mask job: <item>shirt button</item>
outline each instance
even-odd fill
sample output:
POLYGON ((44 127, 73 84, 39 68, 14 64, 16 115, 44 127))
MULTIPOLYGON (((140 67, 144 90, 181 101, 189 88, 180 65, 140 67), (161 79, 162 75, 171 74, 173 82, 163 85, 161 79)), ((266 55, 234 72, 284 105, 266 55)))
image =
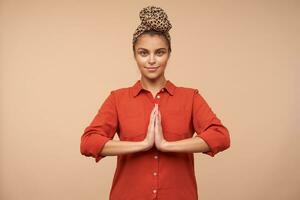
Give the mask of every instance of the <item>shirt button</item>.
POLYGON ((156 193, 158 191, 155 189, 154 188, 153 193, 156 193))
POLYGON ((156 155, 153 157, 156 159, 158 159, 158 156, 156 155))
POLYGON ((160 98, 159 94, 157 97, 158 98, 160 98))
POLYGON ((155 172, 152 174, 155 176, 158 174, 155 172))

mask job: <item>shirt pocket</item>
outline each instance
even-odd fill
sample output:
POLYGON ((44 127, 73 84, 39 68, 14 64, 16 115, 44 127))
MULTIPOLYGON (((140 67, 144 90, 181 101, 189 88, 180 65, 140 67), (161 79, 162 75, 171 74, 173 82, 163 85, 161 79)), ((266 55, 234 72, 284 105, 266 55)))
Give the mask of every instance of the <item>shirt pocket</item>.
POLYGON ((181 109, 167 109, 169 110, 165 110, 164 116, 162 118, 162 122, 164 133, 167 139, 168 139, 168 136, 171 139, 183 139, 188 137, 189 127, 189 114, 187 110, 181 109))
POLYGON ((144 125, 144 115, 142 111, 140 110, 130 111, 132 112, 123 113, 120 117, 119 121, 120 127, 120 139, 125 140, 135 140, 139 138, 145 134, 144 125))

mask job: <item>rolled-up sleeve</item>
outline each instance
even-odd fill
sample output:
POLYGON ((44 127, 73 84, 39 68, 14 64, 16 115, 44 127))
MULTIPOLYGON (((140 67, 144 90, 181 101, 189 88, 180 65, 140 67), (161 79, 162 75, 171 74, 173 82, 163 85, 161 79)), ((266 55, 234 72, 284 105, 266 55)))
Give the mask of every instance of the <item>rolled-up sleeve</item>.
POLYGON ((109 95, 102 104, 98 110, 96 115, 91 122, 85 129, 81 137, 80 150, 81 154, 86 156, 95 158, 95 162, 99 162, 102 158, 107 157, 100 154, 106 142, 107 142, 113 138, 118 128, 118 121, 114 91, 111 91, 109 95))
POLYGON ((200 137, 202 139, 206 142, 210 149, 210 150, 206 152, 201 152, 208 155, 213 157, 219 152, 223 151, 230 147, 230 137, 228 129, 223 125, 221 121, 212 110, 201 94, 200 96, 198 89, 195 88, 193 98, 193 114, 192 112, 194 129, 196 132, 196 137, 200 137))

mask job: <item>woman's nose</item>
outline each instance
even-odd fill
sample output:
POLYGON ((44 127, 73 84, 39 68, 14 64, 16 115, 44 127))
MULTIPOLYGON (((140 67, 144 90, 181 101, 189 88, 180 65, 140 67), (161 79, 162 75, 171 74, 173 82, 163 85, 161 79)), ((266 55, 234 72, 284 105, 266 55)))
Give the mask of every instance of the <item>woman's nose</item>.
POLYGON ((149 64, 151 64, 155 63, 155 56, 154 55, 150 55, 149 62, 149 64))

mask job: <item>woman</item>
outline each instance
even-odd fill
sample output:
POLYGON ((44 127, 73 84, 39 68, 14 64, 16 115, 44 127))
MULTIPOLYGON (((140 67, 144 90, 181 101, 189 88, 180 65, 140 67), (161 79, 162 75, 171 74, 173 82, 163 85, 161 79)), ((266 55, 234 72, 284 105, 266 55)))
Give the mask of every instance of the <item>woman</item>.
POLYGON ((171 54, 170 36, 168 32, 172 27, 164 10, 154 6, 148 6, 140 11, 141 23, 136 30, 133 36, 133 48, 134 56, 141 74, 141 79, 136 81, 133 86, 121 88, 111 91, 91 123, 86 128, 81 138, 81 155, 94 157, 96 162, 107 156, 117 156, 117 165, 110 193, 110 200, 146 200, 150 199, 169 200, 198 200, 197 185, 194 170, 194 160, 193 153, 202 152, 212 157, 230 147, 230 139, 228 130, 217 117, 197 89, 176 86, 172 81, 166 79, 164 72, 171 54), (112 140, 117 131, 120 140, 112 140), (196 131, 196 137, 192 136, 196 131))

